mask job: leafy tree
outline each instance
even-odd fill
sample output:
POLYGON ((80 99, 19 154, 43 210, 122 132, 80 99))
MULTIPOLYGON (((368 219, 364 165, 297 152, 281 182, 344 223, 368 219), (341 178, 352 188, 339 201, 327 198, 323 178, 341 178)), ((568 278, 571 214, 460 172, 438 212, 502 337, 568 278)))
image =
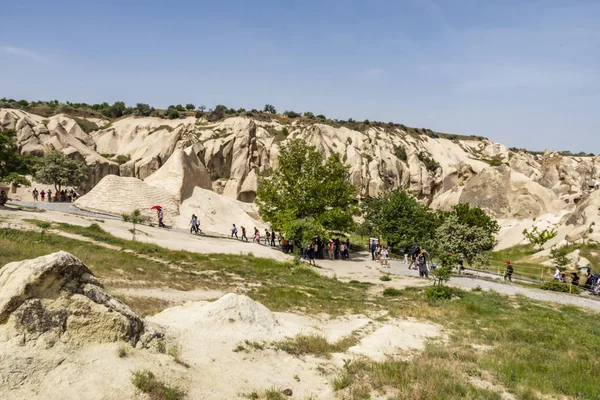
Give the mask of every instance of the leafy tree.
POLYGON ((567 257, 568 251, 566 247, 559 247, 553 246, 551 249, 550 254, 551 258, 555 264, 559 266, 559 267, 563 267, 569 264, 570 262, 569 258, 567 257))
POLYGON ((275 107, 273 105, 267 104, 264 107, 263 111, 268 113, 275 114, 277 113, 275 107))
POLYGON ((150 104, 141 103, 137 103, 136 106, 136 115, 141 116, 146 116, 150 115, 150 114, 153 109, 148 105, 150 104))
POLYGON ((460 203, 452 207, 452 213, 457 216, 459 224, 465 225, 473 227, 478 227, 483 229, 490 235, 492 242, 492 246, 483 250, 491 250, 494 243, 493 235, 499 232, 500 227, 497 221, 489 216, 478 206, 472 207, 467 203, 460 203))
POLYGON ((529 242, 535 246, 537 246, 539 250, 542 250, 545 243, 557 236, 557 232, 555 228, 551 230, 545 229, 540 232, 537 226, 534 226, 530 232, 526 229, 522 232, 525 237, 529 242))
POLYGON ((303 140, 293 140, 282 146, 278 160, 279 166, 269 178, 260 178, 258 187, 257 200, 261 217, 267 221, 271 222, 275 228, 289 232, 295 220, 311 218, 312 223, 328 231, 348 231, 353 225, 353 216, 357 211, 354 205, 355 197, 355 188, 347 181, 348 173, 348 167, 343 164, 338 154, 333 154, 324 163, 322 154, 314 147, 307 145, 303 140))
POLYGON ((132 223, 133 228, 129 230, 132 234, 132 241, 135 241, 136 237, 137 230, 136 229, 136 225, 141 224, 147 221, 149 217, 142 215, 139 209, 135 209, 134 211, 129 214, 122 214, 122 220, 125 222, 132 223))
POLYGON ((173 108, 169 109, 168 109, 166 114, 167 118, 172 119, 176 119, 180 118, 180 113, 177 109, 173 108))
POLYGON ((113 117, 114 118, 118 118, 124 115, 125 115, 126 109, 125 103, 121 101, 117 101, 119 102, 116 102, 110 107, 109 112, 109 116, 113 117))
POLYGON ((327 237, 327 232, 319 222, 313 218, 309 217, 291 221, 286 230, 285 229, 286 237, 296 243, 310 243, 313 237, 318 236, 322 238, 327 237))
POLYGON ((315 117, 320 120, 325 121, 327 119, 324 115, 320 114, 315 117))
POLYGON ((206 110, 206 106, 204 105, 200 105, 198 108, 199 111, 204 112, 206 110))
POLYGON ((294 111, 286 111, 285 110, 284 115, 290 118, 296 118, 301 116, 302 115, 294 111))
POLYGON ((436 246, 439 254, 452 253, 458 255, 462 255, 469 265, 475 266, 489 264, 489 258, 485 251, 491 249, 494 243, 493 237, 483 227, 465 225, 459 222, 459 218, 456 215, 452 214, 447 217, 443 223, 436 231, 436 246))
POLYGON ((315 118, 315 115, 311 112, 307 111, 303 113, 303 116, 309 118, 315 118))
POLYGON ((187 109, 185 110, 191 111, 195 109, 196 108, 194 104, 188 103, 189 104, 186 104, 185 108, 187 109))
POLYGON ((185 108, 180 104, 179 104, 175 106, 175 108, 177 111, 184 112, 185 110, 185 108))
POLYGON ((30 172, 30 166, 32 163, 31 157, 20 155, 17 144, 16 137, 16 133, 12 130, 7 130, 0 133, 0 182, 22 184, 26 185, 23 175, 24 175, 30 172))
POLYGON ((372 227, 371 234, 381 237, 389 242, 390 246, 400 245, 406 247, 410 246, 415 243, 429 247, 434 237, 435 230, 439 224, 438 217, 426 207, 401 188, 397 188, 376 198, 365 200, 363 207, 365 223, 372 227))
POLYGON ((438 258, 439 261, 437 267, 431 271, 432 275, 436 278, 433 285, 443 286, 445 282, 449 281, 452 275, 453 268, 458 264, 460 258, 457 254, 450 252, 443 252, 438 258))
POLYGON ((87 168, 85 164, 77 160, 68 158, 64 153, 55 150, 44 155, 42 159, 36 167, 35 180, 41 183, 53 185, 58 193, 62 186, 76 186, 81 184, 87 177, 87 168))

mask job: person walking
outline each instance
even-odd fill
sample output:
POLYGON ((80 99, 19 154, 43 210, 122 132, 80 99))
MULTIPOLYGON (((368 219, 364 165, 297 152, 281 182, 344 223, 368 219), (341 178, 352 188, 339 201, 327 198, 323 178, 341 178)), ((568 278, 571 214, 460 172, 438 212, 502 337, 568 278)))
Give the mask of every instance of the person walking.
POLYGON ((34 201, 38 201, 39 192, 38 192, 37 188, 34 188, 33 192, 32 193, 34 201))
POLYGON ((52 200, 52 193, 51 189, 48 189, 47 193, 48 197, 48 202, 51 202, 52 200))
POLYGON ((511 283, 512 281, 512 274, 514 273, 514 269, 513 266, 510 261, 507 261, 506 264, 507 264, 506 271, 504 275, 504 280, 506 281, 508 277, 508 279, 511 283))
POLYGON ((560 278, 561 272, 558 266, 555 266, 555 271, 553 277, 553 281, 560 281, 560 278))
POLYGON ((260 234, 259 230, 255 227, 254 226, 254 231, 253 242, 260 244, 260 234))
POLYGON ((275 233, 273 227, 271 230, 271 246, 275 247, 273 246, 277 245, 275 243, 275 233))
POLYGON ((372 257, 372 261, 375 261, 375 253, 377 249, 377 245, 375 241, 376 240, 371 240, 370 246, 370 250, 372 257))
POLYGON ((157 210, 158 220, 158 226, 161 227, 166 227, 164 223, 163 224, 164 213, 162 208, 160 208, 157 210))
POLYGON ((199 232, 197 215, 193 214, 190 223, 191 227, 190 229, 190 233, 193 234, 198 234, 199 232))
POLYGON ((270 233, 267 228, 266 230, 265 228, 265 245, 269 245, 270 243, 270 233))
POLYGON ((418 265, 417 260, 418 255, 420 254, 421 250, 420 246, 417 244, 415 244, 412 249, 411 254, 411 262, 408 267, 409 270, 412 269, 413 264, 415 266, 414 269, 416 270, 418 265))
POLYGON ((231 232, 232 232, 231 236, 233 239, 234 235, 237 240, 238 238, 237 234, 238 230, 235 224, 232 224, 232 227, 231 232))
POLYGON ((42 188, 42 191, 40 193, 40 197, 42 202, 44 201, 45 197, 46 194, 44 190, 42 188))
POLYGON ((389 268, 388 257, 389 255, 387 247, 382 247, 380 254, 380 258, 381 264, 384 268, 385 267, 389 268))
POLYGON ((418 266, 419 272, 419 276, 428 278, 427 257, 427 252, 423 249, 422 248, 416 258, 416 262, 418 266))
POLYGON ((243 225, 241 228, 242 229, 242 233, 241 240, 244 241, 244 239, 247 243, 248 241, 248 239, 246 235, 246 229, 243 225))
POLYGON ((407 247, 405 247, 403 248, 404 260, 404 265, 408 265, 409 261, 408 263, 408 256, 407 247))

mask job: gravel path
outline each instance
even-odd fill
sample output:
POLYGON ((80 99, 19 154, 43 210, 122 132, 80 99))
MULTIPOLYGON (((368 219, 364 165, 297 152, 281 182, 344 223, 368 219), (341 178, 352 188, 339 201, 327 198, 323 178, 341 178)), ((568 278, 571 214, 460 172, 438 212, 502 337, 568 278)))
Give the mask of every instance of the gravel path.
MULTIPOLYGON (((565 305, 571 305, 589 309, 600 313, 600 302, 594 298, 590 298, 526 287, 516 284, 497 282, 474 278, 469 277, 453 276, 448 284, 455 287, 471 289, 479 286, 482 290, 486 291, 493 290, 501 294, 508 295, 522 295, 535 300, 553 302, 565 305)), ((390 268, 379 268, 380 271, 387 272, 394 275, 411 276, 418 277, 418 271, 414 270, 408 270, 407 266, 400 261, 391 259, 390 268)), ((375 262, 369 261, 371 263, 375 264, 375 262)))
POLYGON ((10 207, 12 205, 16 206, 33 207, 43 210, 52 211, 64 212, 65 213, 85 216, 104 219, 120 219, 120 217, 104 214, 91 212, 80 209, 76 207, 71 203, 64 203, 60 202, 56 203, 47 202, 38 201, 40 202, 27 202, 14 200, 7 203, 6 205, 10 207))

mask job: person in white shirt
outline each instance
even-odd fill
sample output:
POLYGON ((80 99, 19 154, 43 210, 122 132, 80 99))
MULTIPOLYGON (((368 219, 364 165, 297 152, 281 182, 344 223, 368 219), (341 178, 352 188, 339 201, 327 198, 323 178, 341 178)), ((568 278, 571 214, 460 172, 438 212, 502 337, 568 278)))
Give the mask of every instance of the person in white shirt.
POLYGON ((555 281, 559 281, 560 280, 560 276, 561 272, 558 266, 555 266, 555 272, 553 276, 553 280, 555 281))

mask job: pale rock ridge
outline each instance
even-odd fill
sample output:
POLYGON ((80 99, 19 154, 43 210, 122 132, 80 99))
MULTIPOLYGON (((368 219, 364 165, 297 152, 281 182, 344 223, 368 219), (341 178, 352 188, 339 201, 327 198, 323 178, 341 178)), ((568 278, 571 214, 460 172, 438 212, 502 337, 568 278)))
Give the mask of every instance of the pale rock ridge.
POLYGON ((161 337, 154 329, 150 327, 124 304, 105 291, 87 267, 79 259, 68 253, 63 251, 33 259, 10 263, 0 269, 0 341, 13 341, 21 345, 51 347, 58 343, 78 346, 82 344, 126 341, 134 345, 147 346, 153 339, 161 337))
POLYGON ((291 139, 304 139, 327 157, 336 152, 349 167, 349 179, 356 187, 360 198, 376 196, 395 187, 403 187, 427 204, 435 208, 447 209, 462 201, 481 206, 500 219, 531 219, 544 215, 568 215, 592 193, 600 187, 600 157, 565 156, 554 152, 536 154, 509 150, 505 146, 487 140, 461 136, 442 136, 421 130, 419 135, 400 126, 373 124, 360 131, 304 119, 231 117, 214 123, 190 117, 184 119, 170 120, 151 117, 124 117, 87 136, 69 117, 57 116, 47 119, 18 110, 2 109, 0 113, 0 129, 16 129, 22 151, 40 154, 53 148, 84 158, 88 164, 103 163, 104 167, 91 167, 95 172, 87 185, 92 187, 106 174, 116 173, 141 179, 149 178, 148 183, 172 195, 176 204, 195 190, 186 186, 200 186, 240 201, 251 202, 255 199, 260 176, 266 176, 276 167, 281 145, 291 139), (132 159, 115 172, 113 163, 99 156, 97 152, 128 156, 132 159), (192 155, 182 156, 181 149, 190 147, 200 160, 192 160, 192 155), (207 175, 211 178, 212 184, 208 185, 207 175), (195 172, 181 174, 190 169, 195 172))
POLYGON ((70 157, 85 162, 88 166, 88 172, 89 180, 82 185, 87 190, 95 185, 105 176, 109 174, 118 174, 119 170, 118 164, 106 159, 96 152, 93 138, 82 130, 74 120, 63 115, 59 114, 47 119, 18 110, 6 109, 0 109, 0 130, 14 129, 17 133, 17 140, 21 152, 40 156, 47 152, 54 150, 61 151, 70 157))
POLYGON ((212 189, 212 181, 206 169, 200 160, 193 145, 185 149, 181 148, 177 148, 162 167, 144 180, 148 184, 157 188, 164 190, 173 195, 176 202, 181 202, 190 197, 195 187, 199 187, 207 189, 212 189))

